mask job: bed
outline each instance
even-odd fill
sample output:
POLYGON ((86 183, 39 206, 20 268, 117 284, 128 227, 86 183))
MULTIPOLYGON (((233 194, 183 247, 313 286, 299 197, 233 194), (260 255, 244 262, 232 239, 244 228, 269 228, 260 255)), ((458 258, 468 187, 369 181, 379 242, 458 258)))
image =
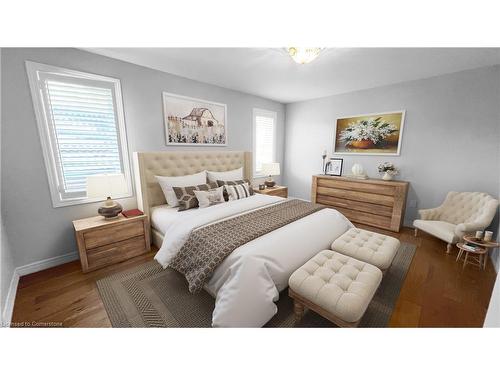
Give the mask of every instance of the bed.
MULTIPOLYGON (((332 242, 353 225, 339 212, 329 207, 314 212, 262 235, 234 249, 210 274, 202 287, 216 299, 211 323, 215 327, 262 327, 277 311, 275 303, 279 297, 279 293, 286 288, 291 273, 323 249, 329 248, 332 242)), ((138 207, 150 218, 153 243, 160 249, 154 258, 164 267, 169 266, 186 243, 191 240, 196 232, 219 223, 226 223, 266 211, 276 211, 290 202, 283 198, 259 194, 241 200, 231 201, 210 207, 179 212, 166 204, 165 198, 154 176, 181 176, 207 170, 223 172, 243 167, 244 178, 252 179, 252 153, 240 151, 209 151, 205 152, 140 152, 134 154, 134 162, 138 207)))

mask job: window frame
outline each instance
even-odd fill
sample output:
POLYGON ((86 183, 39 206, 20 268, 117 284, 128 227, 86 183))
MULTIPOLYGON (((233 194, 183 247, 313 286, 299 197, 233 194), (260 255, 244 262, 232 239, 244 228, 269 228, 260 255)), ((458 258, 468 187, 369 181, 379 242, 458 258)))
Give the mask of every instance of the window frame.
POLYGON ((55 142, 53 125, 48 115, 49 108, 46 107, 47 94, 43 87, 41 78, 48 75, 60 76, 64 82, 74 81, 82 84, 81 80, 85 80, 102 87, 111 88, 117 126, 117 135, 121 162, 127 186, 127 192, 112 198, 117 199, 133 197, 133 189, 125 122, 120 79, 88 73, 30 61, 25 61, 26 67, 36 119, 48 181, 53 208, 104 201, 104 198, 90 198, 64 192, 60 187, 63 183, 61 172, 57 162, 57 147, 55 142))
POLYGON ((254 178, 260 178, 269 177, 256 170, 256 148, 257 144, 256 140, 257 122, 256 120, 257 116, 269 117, 273 117, 273 158, 272 162, 277 162, 277 112, 269 110, 258 108, 254 108, 253 111, 253 166, 252 166, 254 178))

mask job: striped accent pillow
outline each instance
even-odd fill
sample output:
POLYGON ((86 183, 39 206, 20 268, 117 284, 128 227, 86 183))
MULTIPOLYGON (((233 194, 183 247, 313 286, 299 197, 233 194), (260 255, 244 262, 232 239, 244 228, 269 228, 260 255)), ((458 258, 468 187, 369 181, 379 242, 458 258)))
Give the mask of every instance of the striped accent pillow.
MULTIPOLYGON (((229 181, 217 180, 217 182, 218 186, 237 185, 247 183, 250 194, 250 195, 254 195, 254 192, 249 180, 247 179, 243 179, 245 180, 237 180, 229 181)), ((227 189, 224 189, 224 198, 227 202, 229 199, 227 189)))
POLYGON ((231 185, 225 185, 225 188, 228 194, 230 202, 231 201, 250 197, 251 196, 250 189, 248 183, 244 182, 246 183, 241 184, 231 185))

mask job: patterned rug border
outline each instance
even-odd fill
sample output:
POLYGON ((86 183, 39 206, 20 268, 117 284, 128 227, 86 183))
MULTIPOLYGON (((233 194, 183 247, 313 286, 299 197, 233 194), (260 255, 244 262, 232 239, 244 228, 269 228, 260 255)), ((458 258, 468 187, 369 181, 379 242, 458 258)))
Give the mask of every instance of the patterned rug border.
MULTIPOLYGON (((175 271, 168 268, 164 270, 156 261, 152 260, 128 270, 122 271, 104 278, 97 281, 97 286, 107 313, 113 327, 169 327, 173 328, 198 327, 210 327, 211 313, 215 300, 205 291, 194 295, 188 292, 187 283, 183 277, 175 271)), ((416 252, 416 245, 403 241, 391 266, 385 274, 381 284, 360 323, 360 327, 386 327, 389 322, 403 284, 416 252)), ((288 296, 287 289, 280 294, 280 299, 276 303, 278 307, 278 312, 264 327, 289 328, 294 327, 293 310, 291 300, 288 296)), ((331 323, 314 313, 308 312, 298 327, 334 327, 331 323)))

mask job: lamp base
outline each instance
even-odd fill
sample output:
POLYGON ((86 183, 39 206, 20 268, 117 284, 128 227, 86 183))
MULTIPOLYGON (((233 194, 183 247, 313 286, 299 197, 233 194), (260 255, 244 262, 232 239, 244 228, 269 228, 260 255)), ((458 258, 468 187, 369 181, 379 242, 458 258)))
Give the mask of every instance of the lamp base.
POLYGON ((119 214, 121 213, 123 209, 121 205, 119 203, 112 201, 110 197, 108 197, 104 205, 99 208, 98 211, 99 215, 103 216, 106 220, 112 220, 117 219, 119 214))
POLYGON ((276 184, 276 182, 274 180, 270 179, 268 180, 267 180, 264 182, 266 186, 266 187, 271 188, 275 186, 276 184))

